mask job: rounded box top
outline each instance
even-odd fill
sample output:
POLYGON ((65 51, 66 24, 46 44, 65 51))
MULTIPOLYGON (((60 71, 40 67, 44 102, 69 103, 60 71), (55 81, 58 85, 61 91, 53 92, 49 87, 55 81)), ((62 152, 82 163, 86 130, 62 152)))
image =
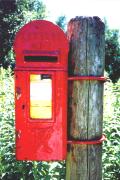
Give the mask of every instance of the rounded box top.
POLYGON ((25 25, 20 29, 16 35, 14 42, 14 50, 16 58, 16 67, 36 67, 43 68, 41 67, 48 68, 63 68, 67 67, 67 56, 69 47, 68 46, 68 41, 64 32, 56 25, 51 22, 44 20, 34 20, 25 25))

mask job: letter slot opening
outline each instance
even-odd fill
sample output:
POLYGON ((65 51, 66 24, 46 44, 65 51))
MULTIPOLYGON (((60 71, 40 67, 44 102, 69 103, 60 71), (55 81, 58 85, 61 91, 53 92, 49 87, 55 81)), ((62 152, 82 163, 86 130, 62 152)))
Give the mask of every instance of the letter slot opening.
POLYGON ((58 60, 57 56, 25 56, 24 59, 26 62, 53 62, 54 63, 58 61, 58 60))

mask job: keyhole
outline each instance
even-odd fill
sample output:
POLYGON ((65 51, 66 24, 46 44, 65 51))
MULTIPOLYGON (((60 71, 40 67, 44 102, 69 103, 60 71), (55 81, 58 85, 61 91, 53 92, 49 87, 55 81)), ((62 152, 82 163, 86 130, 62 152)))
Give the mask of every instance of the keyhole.
POLYGON ((22 109, 24 110, 25 109, 25 105, 22 105, 22 109))

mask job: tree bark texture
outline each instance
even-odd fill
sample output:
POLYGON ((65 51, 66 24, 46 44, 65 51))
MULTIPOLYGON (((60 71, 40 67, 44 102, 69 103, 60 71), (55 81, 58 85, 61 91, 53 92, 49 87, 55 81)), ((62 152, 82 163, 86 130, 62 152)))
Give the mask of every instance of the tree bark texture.
MULTIPOLYGON (((104 25, 102 21, 97 17, 77 17, 69 21, 68 26, 67 34, 69 41, 70 45, 69 60, 69 76, 103 76, 104 72, 104 60, 105 48, 104 25)), ((99 81, 95 80, 79 80, 75 81, 69 81, 68 104, 68 136, 69 140, 96 140, 101 138, 102 134, 103 107, 103 83, 99 81)), ((92 145, 75 145, 73 144, 68 147, 67 165, 66 175, 66 180, 101 180, 102 178, 102 144, 92 145)))

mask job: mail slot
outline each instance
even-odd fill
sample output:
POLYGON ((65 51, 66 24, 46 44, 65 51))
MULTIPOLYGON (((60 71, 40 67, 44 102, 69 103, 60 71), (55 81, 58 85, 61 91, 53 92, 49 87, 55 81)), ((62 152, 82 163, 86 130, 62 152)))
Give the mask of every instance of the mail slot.
POLYGON ((57 62, 57 57, 55 56, 52 57, 48 56, 25 56, 24 60, 28 62, 34 62, 32 61, 37 62, 57 62))
POLYGON ((15 118, 16 140, 16 160, 36 160, 41 161, 62 160, 66 159, 67 143, 67 76, 68 42, 65 33, 56 25, 48 21, 42 20, 36 20, 32 21, 21 28, 16 35, 14 42, 14 50, 16 59, 15 76, 15 118))

